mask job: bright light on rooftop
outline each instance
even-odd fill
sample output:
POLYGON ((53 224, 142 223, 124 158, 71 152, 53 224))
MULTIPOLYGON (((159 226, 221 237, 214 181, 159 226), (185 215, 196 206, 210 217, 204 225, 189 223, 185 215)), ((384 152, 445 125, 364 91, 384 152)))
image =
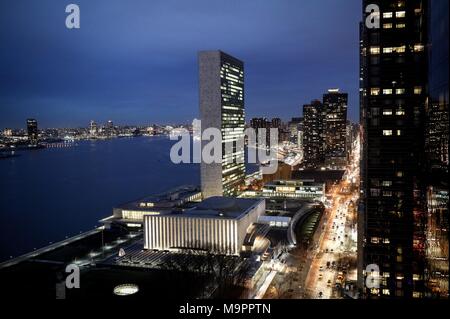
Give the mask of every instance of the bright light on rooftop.
POLYGON ((113 291, 114 294, 120 296, 125 296, 134 294, 138 292, 139 290, 138 286, 134 284, 123 284, 115 287, 113 291))

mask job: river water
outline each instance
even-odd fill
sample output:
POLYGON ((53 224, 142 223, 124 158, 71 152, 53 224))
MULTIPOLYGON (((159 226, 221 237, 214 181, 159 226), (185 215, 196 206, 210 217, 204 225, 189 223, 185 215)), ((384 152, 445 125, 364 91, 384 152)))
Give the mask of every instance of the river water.
MULTIPOLYGON (((76 141, 73 146, 19 152, 19 156, 0 160, 0 261, 5 260, 44 246, 98 226, 98 220, 110 215, 114 206, 146 195, 159 193, 183 184, 200 184, 199 164, 173 164, 170 160, 170 148, 175 142, 166 137, 139 137, 92 141, 76 141)), ((248 166, 250 170, 256 168, 248 166)))

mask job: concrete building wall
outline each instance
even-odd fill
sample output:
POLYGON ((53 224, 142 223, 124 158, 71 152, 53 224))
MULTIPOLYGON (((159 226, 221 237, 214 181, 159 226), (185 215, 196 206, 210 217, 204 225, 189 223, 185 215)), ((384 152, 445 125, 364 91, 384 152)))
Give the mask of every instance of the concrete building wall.
MULTIPOLYGON (((221 130, 222 123, 221 76, 220 78, 221 57, 219 51, 205 51, 199 53, 198 61, 199 67, 199 95, 200 117, 202 121, 202 134, 205 129, 212 127, 221 130)), ((223 192, 222 179, 222 164, 213 163, 211 164, 205 164, 202 160, 201 167, 201 187, 204 199, 215 196, 222 196, 223 192)), ((202 149, 208 143, 207 141, 202 141, 202 149)))
POLYGON ((217 253, 221 253, 231 255, 239 255, 249 226, 258 220, 259 216, 263 214, 265 210, 265 202, 263 199, 255 206, 251 208, 250 212, 238 219, 214 217, 209 218, 185 215, 181 214, 177 215, 148 215, 144 216, 144 249, 154 249, 163 250, 175 248, 182 248, 205 249, 217 253))
POLYGON ((234 255, 239 254, 240 248, 237 235, 238 221, 230 219, 212 219, 169 215, 163 216, 150 216, 145 216, 145 226, 144 249, 156 249, 163 250, 177 248, 183 248, 204 249, 216 252, 234 255))
POLYGON ((263 215, 265 212, 265 200, 261 200, 255 208, 253 208, 251 212, 240 219, 238 225, 238 238, 237 238, 239 245, 239 249, 241 249, 246 235, 248 227, 253 223, 255 223, 259 218, 259 216, 263 215))

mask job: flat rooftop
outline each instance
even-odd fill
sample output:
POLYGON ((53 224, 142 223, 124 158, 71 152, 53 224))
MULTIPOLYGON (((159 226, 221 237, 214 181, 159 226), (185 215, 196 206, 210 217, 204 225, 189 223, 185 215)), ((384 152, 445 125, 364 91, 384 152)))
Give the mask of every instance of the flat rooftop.
POLYGON ((211 197, 204 200, 193 207, 182 212, 183 213, 176 212, 162 215, 179 215, 185 217, 210 218, 227 219, 238 219, 247 214, 251 209, 259 204, 264 199, 256 199, 225 197, 211 197))
POLYGON ((150 209, 154 210, 161 209, 167 209, 178 206, 183 205, 191 197, 199 194, 201 191, 199 187, 190 185, 184 185, 160 194, 151 195, 135 200, 122 204, 115 208, 127 210, 146 211, 150 209))

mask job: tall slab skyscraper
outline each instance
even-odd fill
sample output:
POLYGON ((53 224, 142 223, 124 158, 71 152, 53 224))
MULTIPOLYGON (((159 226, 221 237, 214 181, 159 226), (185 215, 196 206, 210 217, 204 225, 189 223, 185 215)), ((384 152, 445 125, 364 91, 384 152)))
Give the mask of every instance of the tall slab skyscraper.
POLYGON ((363 0, 363 20, 361 32, 361 118, 363 129, 362 145, 363 151, 361 172, 363 193, 361 206, 359 244, 362 249, 360 274, 371 275, 366 267, 378 266, 381 280, 379 287, 364 284, 364 292, 367 297, 404 298, 423 297, 423 259, 425 240, 423 236, 424 218, 425 214, 422 171, 424 152, 424 123, 423 119, 426 99, 427 73, 427 56, 425 48, 427 43, 427 0, 363 0), (379 13, 371 13, 380 17, 379 27, 366 22, 370 12, 366 12, 366 8, 373 8, 375 4, 380 9, 379 13))
POLYGON ((319 167, 323 164, 325 155, 325 114, 325 110, 323 105, 319 100, 315 100, 303 106, 303 115, 304 119, 303 121, 304 131, 303 140, 304 162, 307 167, 315 168, 319 167))
POLYGON ((449 157, 449 45, 448 37, 449 27, 449 0, 431 0, 429 4, 429 22, 428 26, 429 42, 429 84, 428 89, 429 97, 425 114, 426 130, 425 150, 427 157, 427 194, 428 212, 426 253, 427 261, 426 267, 428 276, 425 278, 430 296, 448 298, 449 294, 448 276, 449 270, 449 240, 448 236, 449 226, 449 215, 448 211, 449 195, 448 175, 449 157))
MULTIPOLYGON (((222 139, 222 163, 215 163, 207 164, 202 159, 201 168, 201 187, 204 198, 215 196, 232 196, 237 194, 240 186, 244 183, 245 174, 244 153, 244 146, 236 141, 243 140, 245 125, 244 94, 244 66, 243 62, 221 51, 201 51, 199 55, 199 101, 202 132, 208 128, 216 128, 221 131, 222 139)), ((202 141, 202 149, 207 142, 202 141)))
POLYGON ((327 93, 323 95, 323 104, 326 112, 325 123, 325 141, 326 145, 325 154, 325 164, 328 166, 343 168, 347 162, 347 147, 346 142, 347 116, 348 94, 339 91, 339 89, 330 89, 327 93))
POLYGON ((36 145, 38 140, 38 125, 37 120, 33 119, 27 119, 27 126, 28 140, 31 146, 32 145, 36 145))

